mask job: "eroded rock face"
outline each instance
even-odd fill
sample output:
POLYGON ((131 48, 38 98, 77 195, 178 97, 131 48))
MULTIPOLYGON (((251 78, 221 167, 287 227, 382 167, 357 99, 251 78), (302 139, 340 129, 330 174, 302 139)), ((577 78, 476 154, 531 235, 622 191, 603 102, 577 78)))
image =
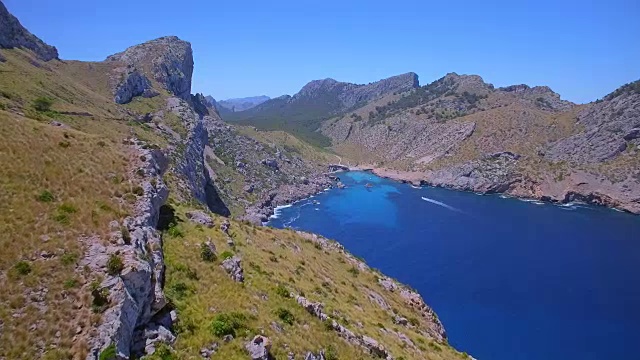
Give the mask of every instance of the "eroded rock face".
MULTIPOLYGON (((120 53, 109 56, 105 61, 120 63, 124 66, 135 69, 139 74, 143 74, 149 79, 153 79, 169 92, 182 99, 190 101, 190 96, 193 67, 193 58, 191 44, 174 36, 170 36, 157 39, 131 47, 120 53)), ((112 81, 112 89, 114 89, 114 97, 117 88, 124 93, 136 93, 139 87, 126 90, 121 89, 127 87, 127 77, 119 77, 112 81)), ((115 69, 112 75, 117 77, 122 71, 115 69)), ((137 81, 131 80, 131 84, 140 85, 137 81)))
POLYGON ((114 70, 114 75, 112 78, 113 83, 114 101, 119 104, 125 104, 129 102, 136 96, 152 97, 158 95, 156 91, 152 89, 151 83, 141 72, 134 68, 130 67, 121 67, 114 70))
MULTIPOLYGON (((24 48, 32 51, 42 60, 46 61, 58 59, 58 52, 56 48, 45 43, 22 26, 17 18, 10 14, 2 2, 0 2, 0 48, 6 49, 17 48, 24 48)), ((0 61, 3 59, 0 55, 0 61)))
POLYGON ((584 128, 584 130, 570 137, 561 140, 552 145, 546 153, 546 157, 552 160, 564 160, 574 163, 599 163, 613 158, 619 155, 629 147, 639 146, 638 136, 640 125, 640 93, 630 91, 594 104, 579 113, 576 123, 584 128))
POLYGON ((120 227, 112 233, 111 245, 104 246, 99 238, 90 238, 85 240, 88 250, 80 264, 96 271, 105 272, 105 266, 110 256, 118 256, 123 260, 124 268, 120 275, 106 277, 99 289, 108 295, 109 305, 102 318, 102 322, 91 336, 89 342, 91 349, 87 359, 97 360, 100 351, 113 343, 120 357, 129 358, 134 348, 134 338, 140 347, 139 352, 155 349, 154 344, 160 341, 171 343, 175 339, 167 327, 171 327, 172 317, 163 311, 166 301, 162 288, 164 281, 164 262, 161 236, 156 227, 160 213, 160 208, 168 198, 168 189, 161 178, 167 163, 161 151, 145 149, 142 143, 132 140, 142 162, 141 167, 145 175, 142 185, 144 192, 134 206, 133 215, 125 219, 120 227))

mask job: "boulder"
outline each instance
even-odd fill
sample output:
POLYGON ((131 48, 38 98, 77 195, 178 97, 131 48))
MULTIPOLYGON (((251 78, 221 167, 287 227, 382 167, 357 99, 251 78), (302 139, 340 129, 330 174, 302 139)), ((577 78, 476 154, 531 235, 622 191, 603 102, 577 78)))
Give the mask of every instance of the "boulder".
POLYGON ((191 211, 186 213, 187 218, 192 222, 203 225, 209 228, 213 228, 214 226, 214 222, 212 218, 204 212, 202 211, 194 210, 196 211, 191 211))
POLYGON ((244 282, 243 269, 241 265, 241 260, 238 256, 234 256, 234 257, 224 260, 221 265, 234 281, 239 282, 244 282))
POLYGON ((270 351, 271 345, 271 341, 266 337, 261 335, 257 335, 250 341, 245 344, 245 348, 249 353, 251 360, 267 360, 271 359, 270 351))

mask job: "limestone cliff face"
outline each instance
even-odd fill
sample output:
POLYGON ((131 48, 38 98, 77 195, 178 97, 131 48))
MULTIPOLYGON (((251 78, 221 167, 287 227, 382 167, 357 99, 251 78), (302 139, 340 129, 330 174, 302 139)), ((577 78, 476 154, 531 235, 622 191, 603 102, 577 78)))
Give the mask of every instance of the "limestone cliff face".
POLYGON ((142 186, 144 194, 135 205, 134 214, 126 219, 121 224, 113 223, 110 242, 106 245, 99 239, 91 238, 85 239, 88 249, 81 264, 97 272, 102 272, 111 256, 118 256, 123 260, 124 270, 118 276, 107 275, 100 285, 93 292, 94 297, 108 297, 109 307, 103 315, 100 326, 91 335, 89 344, 92 348, 86 360, 97 360, 102 349, 114 344, 119 358, 129 358, 133 354, 140 354, 151 349, 157 340, 170 343, 175 339, 170 331, 171 321, 170 309, 165 309, 166 301, 162 288, 164 281, 164 262, 160 232, 156 228, 158 223, 161 207, 167 199, 169 191, 162 179, 163 173, 167 170, 168 160, 161 151, 145 149, 144 144, 133 139, 130 143, 140 155, 140 160, 138 174, 145 174, 142 186), (138 342, 133 341, 138 338, 138 342))
POLYGON ((19 48, 24 48, 33 51, 41 60, 48 61, 58 58, 58 52, 56 48, 45 43, 22 26, 17 18, 10 14, 4 5, 0 0, 0 48, 4 49, 19 48))
POLYGON ((624 87, 609 95, 602 101, 592 104, 578 114, 576 123, 584 129, 570 137, 561 140, 552 145, 549 150, 547 156, 554 160, 564 160, 576 163, 593 163, 605 161, 617 157, 628 148, 635 148, 640 145, 640 91, 634 89, 640 87, 640 80, 624 87))
POLYGON ((182 99, 189 100, 190 96, 193 67, 193 58, 191 44, 174 36, 169 36, 150 41, 139 45, 133 46, 122 52, 109 56, 106 61, 119 65, 112 73, 111 85, 115 101, 119 103, 127 103, 135 96, 146 94, 150 95, 154 93, 152 79, 164 89, 170 93, 182 99))

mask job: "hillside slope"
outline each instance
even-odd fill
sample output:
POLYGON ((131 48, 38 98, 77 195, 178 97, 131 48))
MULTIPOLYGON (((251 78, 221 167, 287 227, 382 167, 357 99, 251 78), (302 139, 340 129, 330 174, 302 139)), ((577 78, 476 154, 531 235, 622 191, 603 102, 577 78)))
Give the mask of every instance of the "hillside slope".
MULTIPOLYGON (((241 214, 252 199, 259 204, 264 194, 273 206, 298 183, 302 193, 332 184, 319 165, 331 157, 289 135, 228 126, 221 122, 214 108, 206 106, 204 96, 189 94, 193 67, 191 44, 174 37, 164 37, 130 48, 101 62, 61 61, 13 40, 0 46, 0 132, 4 140, 0 143, 0 199, 0 247, 0 359, 181 359, 204 358, 245 359, 291 358, 360 359, 445 359, 468 358, 448 346, 443 326, 418 294, 366 266, 335 243, 313 235, 266 228, 222 217, 234 213, 241 214), (236 189, 236 181, 256 188, 249 192, 236 189)), ((13 19, 0 12, 0 24, 13 19)), ((42 49, 52 47, 32 38, 42 49)), ((29 32, 16 32, 18 38, 29 32)))
POLYGON ((407 73, 364 85, 341 82, 331 79, 316 80, 308 83, 296 94, 292 96, 287 95, 272 99, 248 110, 224 115, 224 120, 257 127, 261 129, 272 130, 286 130, 316 145, 323 146, 329 145, 328 139, 316 131, 324 120, 389 94, 408 91, 418 86, 418 76, 414 73, 407 73))
POLYGON ((561 100, 559 95, 548 88, 517 85, 496 89, 476 75, 458 75, 452 73, 430 84, 395 97, 383 98, 341 116, 322 122, 321 131, 332 139, 333 149, 353 164, 375 169, 378 174, 399 179, 478 192, 504 192, 519 196, 558 201, 585 201, 619 208, 636 213, 640 212, 640 186, 638 168, 639 153, 637 135, 638 121, 637 82, 625 86, 595 104, 579 105, 561 100))

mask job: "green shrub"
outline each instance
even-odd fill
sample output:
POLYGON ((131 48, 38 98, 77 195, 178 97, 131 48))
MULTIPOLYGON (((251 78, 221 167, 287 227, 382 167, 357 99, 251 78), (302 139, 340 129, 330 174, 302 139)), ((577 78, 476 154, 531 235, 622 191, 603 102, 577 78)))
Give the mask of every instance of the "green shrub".
POLYGON ((33 102, 33 108, 37 111, 42 112, 46 112, 51 110, 51 106, 53 105, 53 100, 49 98, 45 97, 38 97, 40 98, 36 98, 33 102))
POLYGON ((220 258, 223 260, 225 260, 233 257, 234 255, 233 253, 227 250, 220 254, 220 258))
POLYGON ((245 315, 241 313, 235 312, 225 313, 217 314, 214 318, 210 325, 210 329, 213 335, 220 337, 227 335, 236 335, 236 331, 241 329, 246 328, 245 322, 247 320, 245 315))
POLYGON ((153 354, 145 357, 144 358, 148 360, 173 360, 177 359, 177 358, 173 351, 171 347, 164 343, 160 343, 153 354))
POLYGON ((19 275, 28 275, 32 270, 31 265, 26 261, 19 261, 14 265, 14 269, 16 270, 19 275))
POLYGON ((92 310, 96 313, 100 313, 104 311, 109 303, 109 290, 106 288, 99 289, 99 283, 91 283, 92 292, 91 293, 93 298, 92 301, 92 310))
POLYGON ((107 273, 112 276, 114 276, 119 275, 124 268, 124 264, 122 259, 119 255, 115 254, 111 254, 107 262, 107 273))
POLYGON ((184 237, 184 233, 180 227, 174 224, 172 226, 171 225, 167 231, 167 232, 170 237, 176 238, 180 237, 180 238, 184 237))
POLYGON ((70 224, 70 220, 68 214, 64 213, 58 213, 53 216, 53 220, 61 224, 66 225, 70 224))
POLYGON ((354 266, 353 266, 347 271, 350 273, 355 277, 357 277, 360 272, 359 269, 354 266))
POLYGON ((68 279, 67 281, 66 279, 63 285, 65 289, 75 288, 78 284, 78 281, 75 279, 68 279))
POLYGON ((132 240, 131 235, 127 227, 125 226, 121 226, 121 233, 123 240, 125 244, 130 245, 132 240))
POLYGON ((209 245, 205 243, 202 243, 200 247, 200 256, 202 260, 207 262, 211 262, 215 261, 216 257, 214 253, 209 245))
POLYGON ((177 282, 173 284, 169 287, 170 291, 176 299, 181 299, 185 297, 189 291, 189 288, 187 284, 183 282, 177 282))
POLYGON ((289 298, 290 297, 290 293, 289 291, 284 285, 280 284, 276 287, 276 290, 275 290, 278 295, 285 298, 289 298))
POLYGON ((329 345, 325 351, 325 359, 328 360, 337 360, 339 359, 337 353, 337 351, 333 345, 329 345))
POLYGON ((47 190, 45 190, 36 196, 37 201, 44 202, 53 202, 55 199, 54 195, 49 191, 47 190))
POLYGON ((99 354, 99 360, 115 360, 117 359, 116 348, 114 344, 112 343, 99 354))
POLYGON ((295 318, 293 314, 288 310, 284 308, 278 308, 275 312, 276 316, 285 323, 291 325, 295 322, 295 318))
POLYGON ((331 319, 327 319, 323 321, 323 324, 326 330, 331 331, 332 331, 334 330, 333 325, 333 321, 331 319))
POLYGON ((78 258, 78 256, 76 253, 70 252, 65 252, 61 257, 60 259, 62 264, 66 266, 67 266, 75 264, 78 258))
POLYGON ((141 186, 137 186, 132 189, 132 191, 133 193, 138 196, 143 196, 144 194, 144 190, 141 186))
POLYGON ((77 209, 72 204, 64 203, 58 207, 58 211, 59 211, 62 213, 72 214, 77 212, 77 209))

